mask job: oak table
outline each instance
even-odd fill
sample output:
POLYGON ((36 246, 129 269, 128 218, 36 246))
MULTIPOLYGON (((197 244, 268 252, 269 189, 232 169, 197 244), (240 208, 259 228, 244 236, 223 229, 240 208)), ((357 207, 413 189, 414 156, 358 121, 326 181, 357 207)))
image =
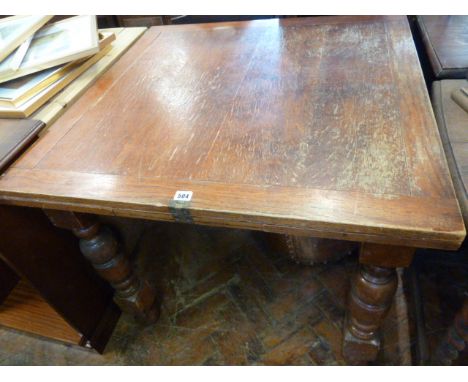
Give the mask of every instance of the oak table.
POLYGON ((272 233, 361 241, 360 269, 352 283, 344 336, 344 354, 349 360, 364 361, 374 359, 379 347, 378 330, 391 303, 397 285, 395 268, 409 265, 416 247, 457 249, 466 235, 407 20, 403 17, 329 17, 153 27, 52 126, 0 179, 0 202, 44 209, 55 225, 72 230, 80 239, 81 250, 100 274, 115 287, 120 305, 151 322, 159 315, 153 288, 136 274, 112 232, 98 223, 97 214, 267 231, 272 233))

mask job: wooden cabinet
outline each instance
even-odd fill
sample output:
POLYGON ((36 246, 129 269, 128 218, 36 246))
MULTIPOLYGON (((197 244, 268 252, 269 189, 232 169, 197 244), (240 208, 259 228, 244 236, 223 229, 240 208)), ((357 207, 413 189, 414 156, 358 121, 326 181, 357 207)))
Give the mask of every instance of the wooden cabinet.
POLYGON ((121 312, 113 301, 113 289, 95 274, 84 258, 80 254, 77 241, 71 233, 54 228, 42 211, 34 209, 0 205, 0 325, 73 344, 94 348, 99 352, 103 351, 121 312))

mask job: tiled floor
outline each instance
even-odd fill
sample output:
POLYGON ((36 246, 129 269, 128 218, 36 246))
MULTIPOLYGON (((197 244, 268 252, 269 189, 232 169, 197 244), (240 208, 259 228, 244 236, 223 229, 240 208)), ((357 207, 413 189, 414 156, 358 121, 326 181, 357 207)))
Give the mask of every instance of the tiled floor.
MULTIPOLYGON (((84 349, 46 340, 5 329, 0 329, 0 364, 71 365, 77 364, 156 365, 339 365, 346 364, 341 355, 342 326, 346 296, 349 288, 349 279, 356 266, 356 256, 351 256, 336 263, 311 267, 295 264, 282 254, 267 251, 252 232, 246 231, 207 228, 177 224, 145 223, 143 233, 135 250, 140 270, 157 285, 163 302, 162 317, 155 326, 139 327, 127 316, 122 316, 104 354, 100 355, 84 349)), ((383 347, 376 364, 389 365, 411 364, 410 346, 405 297, 400 288, 384 328, 383 347)))

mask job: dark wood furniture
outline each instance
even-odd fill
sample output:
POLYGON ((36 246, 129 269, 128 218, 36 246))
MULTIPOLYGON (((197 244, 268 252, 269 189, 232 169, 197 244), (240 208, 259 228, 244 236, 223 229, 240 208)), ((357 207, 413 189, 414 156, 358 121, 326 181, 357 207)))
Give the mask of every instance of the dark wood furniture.
POLYGON ((466 78, 468 71, 468 16, 417 16, 417 24, 422 37, 423 43, 436 79, 451 79, 466 78))
POLYGON ((90 347, 102 352, 110 337, 121 312, 113 301, 113 290, 95 274, 80 253, 76 239, 71 233, 55 228, 39 209, 0 205, 0 324, 12 328, 74 344, 90 347))
MULTIPOLYGON (((41 248, 41 244, 36 248, 34 243, 29 241, 28 236, 32 235, 31 224, 45 236, 52 247, 56 242, 53 233, 57 231, 49 222, 45 221, 45 227, 40 224, 34 226, 34 211, 32 216, 24 217, 21 208, 15 208, 0 206, 0 324, 9 327, 75 344, 84 344, 88 342, 86 337, 93 337, 92 332, 85 328, 86 336, 83 335, 67 323, 43 298, 37 290, 25 279, 20 277, 5 261, 10 257, 12 263, 18 263, 18 257, 25 256, 25 252, 32 260, 25 263, 28 269, 21 269, 27 273, 33 269, 33 278, 36 282, 37 270, 43 279, 54 278, 54 273, 48 274, 38 271, 34 259, 38 255, 49 256, 40 252, 44 249, 48 252, 56 250, 56 248, 41 248), (28 247, 24 246, 25 240, 29 242, 28 247)), ((45 124, 41 121, 29 119, 0 119, 0 173, 16 158, 36 139, 39 132, 44 128, 45 124)), ((80 320, 81 316, 78 316, 78 327, 80 327, 80 320)), ((104 344, 99 344, 98 348, 102 350, 104 344)), ((103 282, 98 282, 97 286, 99 295, 99 286, 103 282)), ((43 216, 39 215, 40 219, 45 220, 43 216)), ((77 252, 75 246, 73 246, 75 254, 77 252)), ((83 308, 86 312, 87 303, 83 308)), ((73 315, 72 322, 76 321, 73 315)), ((43 284, 39 283, 41 289, 43 284)), ((112 320, 108 323, 112 325, 112 320)))
POLYGON ((452 93, 460 88, 468 86, 468 80, 442 80, 433 83, 432 95, 434 111, 451 174, 455 190, 462 212, 465 224, 468 225, 468 193, 467 195, 468 184, 468 113, 457 104, 451 97, 452 93))
POLYGON ((284 234, 361 241, 360 269, 352 283, 343 351, 349 361, 364 362, 375 358, 379 348, 379 328, 393 299, 397 281, 395 268, 409 265, 416 247, 458 249, 466 234, 408 25, 405 17, 329 17, 153 27, 104 75, 0 179, 0 202, 45 209, 55 226, 70 229, 80 239, 81 250, 103 277, 115 285, 122 306, 153 323, 158 314, 153 289, 135 274, 116 239, 93 215, 109 215, 249 229, 284 234), (177 191, 192 191, 192 200, 173 200, 177 191))
POLYGON ((19 277, 7 264, 0 260, 0 306, 10 294, 10 293, 15 287, 18 283, 20 279, 19 277))
POLYGON ((45 125, 43 122, 31 119, 0 119, 0 172, 20 154, 34 140, 45 125))
MULTIPOLYGON (((468 186, 468 112, 459 106, 452 98, 452 94, 461 88, 468 86, 468 80, 445 80, 433 82, 432 97, 434 110, 453 182, 465 223, 468 226, 468 196, 467 192, 468 186)), ((432 364, 450 365, 458 356, 458 352, 463 350, 468 340, 468 298, 465 298, 464 305, 456 317, 446 336, 432 356, 432 364)))

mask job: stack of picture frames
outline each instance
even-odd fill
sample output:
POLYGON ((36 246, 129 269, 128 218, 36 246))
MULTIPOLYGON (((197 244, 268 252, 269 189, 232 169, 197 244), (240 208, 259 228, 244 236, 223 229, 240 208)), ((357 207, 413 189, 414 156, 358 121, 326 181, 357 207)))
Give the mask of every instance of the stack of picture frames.
POLYGON ((51 98, 108 53, 111 48, 111 42, 115 40, 115 35, 111 32, 98 32, 95 16, 75 16, 51 23, 52 16, 13 16, 0 19, 0 118, 27 118, 51 98))

